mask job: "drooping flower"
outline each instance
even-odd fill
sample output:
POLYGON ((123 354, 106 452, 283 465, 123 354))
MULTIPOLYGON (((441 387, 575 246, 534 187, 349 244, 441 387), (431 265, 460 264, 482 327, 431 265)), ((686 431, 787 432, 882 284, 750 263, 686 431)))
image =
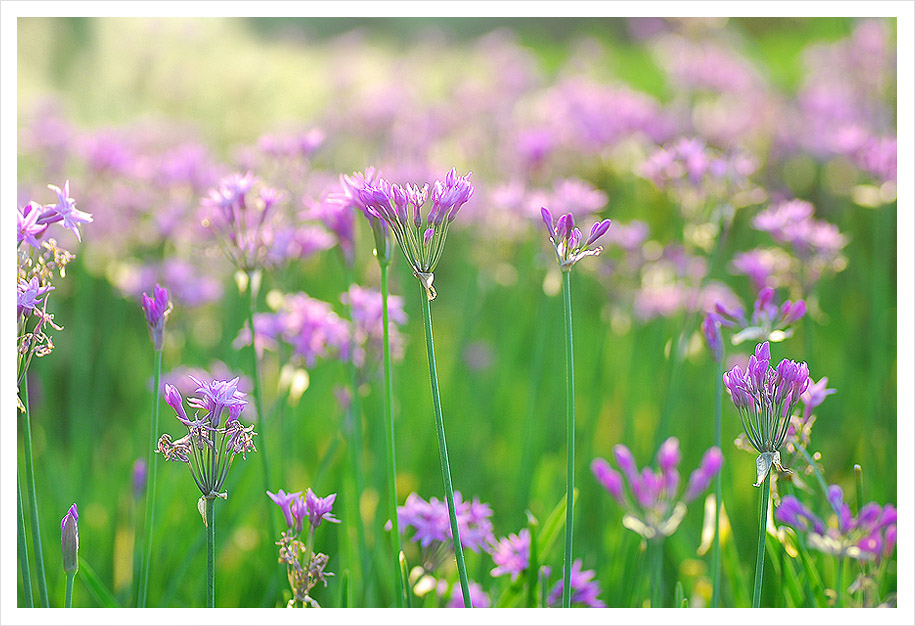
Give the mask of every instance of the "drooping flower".
POLYGON ((144 292, 142 296, 142 306, 146 319, 149 332, 154 345, 154 350, 158 351, 162 350, 164 339, 164 332, 165 324, 173 306, 169 299, 168 291, 163 287, 156 283, 152 298, 144 292))
POLYGON ((700 466, 691 473, 685 491, 680 492, 680 478, 678 470, 681 459, 678 440, 672 436, 663 442, 657 454, 658 472, 647 467, 640 471, 630 450, 623 444, 616 445, 613 450, 616 463, 622 472, 622 477, 604 458, 595 458, 591 465, 592 472, 598 481, 625 510, 623 525, 649 540, 659 541, 676 530, 686 513, 686 505, 694 500, 709 487, 712 480, 722 467, 723 457, 719 448, 713 447, 707 450, 700 462, 700 466), (631 497, 625 493, 623 475, 628 486, 631 497))
POLYGON ((552 215, 547 208, 541 207, 541 215, 548 232, 550 242, 553 244, 560 268, 564 272, 570 271, 574 264, 586 256, 598 256, 603 250, 602 246, 590 247, 610 229, 611 221, 607 219, 594 223, 590 230, 588 238, 583 241, 582 233, 574 224, 574 219, 571 213, 567 213, 554 222, 552 215))
POLYGON ((76 503, 73 503, 61 521, 61 547, 64 571, 70 574, 75 573, 78 569, 79 564, 78 555, 79 544, 78 529, 78 513, 76 503))
POLYGON ((757 459, 757 481, 755 486, 760 486, 773 466, 781 472, 789 471, 782 467, 779 450, 784 442, 791 424, 791 414, 810 382, 808 365, 783 359, 774 370, 770 365, 770 351, 768 341, 757 345, 754 355, 750 358, 745 372, 738 364, 723 376, 724 383, 730 394, 751 445, 760 453, 757 459))

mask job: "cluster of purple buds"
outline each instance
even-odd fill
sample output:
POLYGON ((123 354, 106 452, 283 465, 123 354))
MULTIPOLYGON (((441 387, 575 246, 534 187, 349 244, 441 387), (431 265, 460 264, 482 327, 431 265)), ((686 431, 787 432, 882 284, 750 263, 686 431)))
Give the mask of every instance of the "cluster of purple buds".
POLYGON ((238 269, 247 272, 263 266, 272 243, 272 232, 270 228, 270 217, 275 213, 274 209, 282 199, 282 194, 274 189, 262 186, 256 198, 248 198, 258 180, 253 173, 249 172, 244 175, 234 174, 221 180, 217 187, 210 189, 207 196, 200 202, 205 214, 202 224, 211 230, 228 258, 238 269))
POLYGON ((770 365, 770 351, 768 341, 757 345, 754 355, 750 357, 745 371, 738 365, 723 375, 723 379, 739 415, 749 441, 759 454, 757 461, 757 488, 766 479, 772 466, 782 473, 790 471, 782 467, 779 449, 784 443, 791 425, 792 412, 810 384, 809 370, 806 363, 797 363, 784 358, 774 370, 770 365))
MULTIPOLYGON (((453 550, 453 541, 447 502, 433 497, 428 502, 415 493, 411 493, 407 498, 404 505, 397 508, 399 526, 404 533, 411 527, 415 530, 411 540, 421 545, 423 567, 428 573, 436 570, 453 550)), ((481 548, 485 550, 494 541, 493 528, 491 521, 492 510, 488 505, 475 498, 470 502, 463 501, 460 491, 454 491, 455 514, 462 548, 479 552, 481 548)), ((385 528, 390 529, 390 520, 385 528)))
POLYGON ((747 320, 745 313, 741 308, 731 310, 721 303, 716 303, 714 312, 721 325, 740 329, 732 336, 732 344, 737 345, 745 341, 767 341, 780 342, 792 336, 793 330, 792 325, 804 317, 808 308, 804 300, 791 301, 787 300, 780 306, 774 303, 775 291, 769 287, 764 287, 759 291, 751 318, 747 320))
POLYGON ((152 298, 144 292, 142 296, 142 305, 151 339, 154 345, 154 350, 158 351, 162 350, 164 339, 164 332, 165 324, 173 306, 169 299, 169 295, 167 290, 156 283, 152 298))
POLYGON ((317 582, 326 583, 325 577, 334 574, 324 571, 329 559, 327 555, 315 552, 314 547, 315 531, 323 521, 337 523, 341 521, 331 514, 336 495, 335 493, 323 498, 316 496, 309 487, 303 499, 302 492, 287 493, 281 489, 275 494, 267 491, 268 497, 279 506, 284 516, 288 530, 283 532, 281 540, 277 544, 279 548, 279 562, 287 565, 287 574, 293 596, 290 606, 294 606, 297 602, 314 606, 318 605, 308 594, 317 582), (299 538, 306 528, 305 519, 308 519, 306 538, 304 544, 299 538))
POLYGON ((256 451, 253 441, 254 425, 246 427, 238 420, 247 403, 244 393, 238 391, 238 377, 228 381, 216 380, 205 382, 192 377, 197 386, 196 393, 200 396, 188 398, 188 406, 196 410, 193 419, 188 418, 180 392, 173 385, 166 385, 164 394, 166 403, 176 412, 176 417, 187 428, 188 434, 175 442, 167 433, 160 437, 157 449, 168 461, 179 461, 187 464, 194 480, 203 495, 201 499, 225 498, 226 494, 221 492, 234 457, 240 453, 244 459, 247 451, 256 451), (201 410, 205 412, 204 417, 198 417, 201 410))
POLYGON ((376 179, 377 173, 374 167, 369 167, 363 172, 356 172, 350 175, 340 174, 340 192, 328 194, 328 201, 333 202, 348 210, 359 210, 367 219, 372 229, 375 243, 374 253, 379 263, 385 265, 389 263, 391 259, 390 231, 385 220, 378 217, 362 200, 359 192, 364 188, 373 185, 376 179))
POLYGON ((81 239, 79 224, 93 222, 92 215, 76 209, 76 201, 69 197, 69 181, 67 181, 63 190, 54 185, 48 185, 49 189, 57 195, 59 201, 55 204, 43 205, 30 201, 24 208, 20 208, 17 217, 17 246, 24 242, 36 249, 41 247, 40 239, 45 235, 50 224, 60 222, 63 227, 73 232, 77 240, 81 239))
POLYGON ((548 232, 550 241, 554 246, 560 268, 563 272, 567 272, 582 258, 599 255, 603 250, 602 246, 590 247, 609 230, 611 223, 610 219, 605 219, 592 225, 588 238, 583 240, 583 236, 580 230, 575 227, 574 219, 571 213, 564 214, 555 223, 550 212, 547 208, 541 207, 541 215, 548 232))
POLYGON ((829 526, 807 507, 793 496, 784 497, 775 512, 775 519, 807 534, 807 543, 815 549, 841 558, 848 557, 860 560, 880 560, 891 556, 896 545, 897 527, 897 513, 894 505, 888 504, 883 507, 873 502, 863 505, 856 516, 852 517, 849 506, 845 503, 842 489, 837 485, 830 485, 827 494, 836 521, 834 526, 829 526))
POLYGON ((436 180, 430 189, 426 184, 422 188, 409 184, 402 187, 383 179, 367 183, 356 194, 367 212, 386 222, 393 232, 407 261, 426 290, 428 299, 434 299, 433 273, 441 257, 449 226, 461 208, 472 196, 474 188, 469 179, 470 175, 458 176, 454 167, 443 180, 436 180), (424 217, 421 209, 431 198, 431 207, 424 217))
POLYGON ((684 491, 680 493, 680 476, 678 470, 681 459, 678 440, 672 436, 662 443, 657 455, 658 471, 646 467, 640 471, 630 450, 623 444, 616 445, 613 450, 616 463, 622 474, 613 469, 604 458, 595 458, 591 465, 591 469, 597 480, 625 510, 623 525, 650 541, 659 541, 675 532, 686 513, 686 505, 694 500, 706 490, 723 465, 723 455, 718 447, 709 448, 702 457, 699 467, 692 472, 684 491), (623 477, 629 488, 627 496, 623 477))

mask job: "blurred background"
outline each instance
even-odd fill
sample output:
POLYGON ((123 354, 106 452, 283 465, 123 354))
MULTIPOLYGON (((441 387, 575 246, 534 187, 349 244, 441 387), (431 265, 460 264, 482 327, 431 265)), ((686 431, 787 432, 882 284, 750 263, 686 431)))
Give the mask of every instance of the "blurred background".
MULTIPOLYGON (((623 442, 645 466, 666 436, 679 437, 685 477, 712 443, 715 367, 698 334, 703 309, 716 299, 751 309, 758 287, 738 255, 761 249, 762 282, 778 289, 780 300, 805 298, 810 312, 791 338, 772 346, 773 359, 806 360, 814 380, 826 376, 835 392, 819 408, 810 440, 827 480, 854 494, 853 463, 863 466, 866 501, 896 502, 896 382, 895 21, 842 18, 688 19, 265 19, 18 18, 19 201, 52 202, 45 185, 67 181, 80 209, 94 214, 79 243, 59 238, 77 257, 49 300, 58 325, 53 354, 32 362, 29 381, 42 533, 52 599, 62 598, 65 578, 57 560, 57 520, 75 500, 80 508, 80 553, 125 607, 133 603, 133 543, 144 505, 132 487, 133 462, 147 453, 153 356, 138 297, 158 281, 170 289, 176 306, 167 327, 162 370, 180 378, 184 367, 248 376, 248 349, 237 340, 246 319, 245 299, 197 214, 199 202, 224 174, 250 171, 286 192, 291 225, 313 206, 338 184, 336 176, 374 166, 396 181, 431 182, 452 168, 472 172, 476 192, 453 226, 436 278, 435 337, 454 487, 491 505, 496 536, 519 532, 531 514, 543 521, 565 490, 564 358, 558 273, 539 216, 539 205, 574 213, 582 229, 603 216, 614 220, 605 253, 575 266, 573 294, 578 419, 576 553, 595 574, 609 606, 640 606, 647 598, 639 537, 621 526, 622 511, 587 471, 589 462, 623 442), (749 163, 739 180, 725 190, 695 181, 685 187, 646 172, 651 156, 686 136, 730 163, 749 163), (755 214, 791 197, 810 202, 835 242, 829 255, 807 256, 752 224, 755 214)), ((314 595, 323 606, 338 606, 340 572, 349 568, 352 604, 390 605, 380 369, 370 358, 361 376, 364 490, 357 500, 346 482, 349 464, 338 388, 348 383, 339 358, 305 364, 279 349, 261 359, 274 490, 339 493, 335 510, 346 523, 358 512, 365 525, 368 571, 355 555, 352 523, 319 528, 318 543, 338 576, 314 595)), ((234 462, 217 536, 217 601, 220 606, 286 606, 272 537, 268 536, 260 459, 234 462)), ((397 251, 392 268, 392 293, 404 297, 403 355, 394 368, 398 493, 442 498, 417 284, 397 251)), ((204 596, 205 547, 194 482, 178 464, 160 464, 150 606, 200 606, 204 596)), ((757 499, 754 456, 731 445, 742 429, 727 395, 724 399, 724 501, 733 531, 724 552, 725 604, 745 605, 754 564, 757 499)), ((331 238, 323 250, 286 255, 263 275, 259 310, 268 311, 281 293, 305 292, 342 314, 346 272, 331 238)), ((709 603, 708 557, 697 554, 704 516, 700 499, 666 545, 667 595, 680 580, 693 607, 709 603)), ((357 217, 354 272, 360 286, 379 287, 370 229, 357 217)), ((470 576, 498 597, 490 555, 467 553, 470 576)), ((775 574, 767 577, 763 605, 790 606, 775 574)), ((77 582, 73 606, 94 606, 97 600, 77 582)), ((163 403, 159 432, 180 433, 163 403)), ((754 344, 727 345, 729 360, 751 353, 754 344)), ((543 560, 561 570, 560 543, 543 560)), ((825 504, 811 476, 808 502, 825 504)))

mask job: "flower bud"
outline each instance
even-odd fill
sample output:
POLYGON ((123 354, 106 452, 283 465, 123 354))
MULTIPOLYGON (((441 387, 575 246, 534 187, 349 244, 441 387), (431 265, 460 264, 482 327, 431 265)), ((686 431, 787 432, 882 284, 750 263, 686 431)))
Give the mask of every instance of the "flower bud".
POLYGON ((61 546, 63 565, 63 570, 69 574, 75 574, 78 569, 78 520, 77 505, 74 503, 63 518, 61 522, 61 546))

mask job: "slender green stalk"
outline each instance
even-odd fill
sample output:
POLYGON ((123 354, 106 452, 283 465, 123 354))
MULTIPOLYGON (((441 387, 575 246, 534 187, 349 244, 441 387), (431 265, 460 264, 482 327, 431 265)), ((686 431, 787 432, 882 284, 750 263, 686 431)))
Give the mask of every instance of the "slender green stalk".
POLYGON ((574 455, 575 414, 574 401, 574 369, 572 319, 571 306, 571 272, 567 271, 563 273, 564 324, 567 342, 566 341, 567 423, 567 496, 565 537, 564 576, 562 602, 563 608, 569 608, 571 604, 571 576, 573 532, 574 455))
POLYGON ((812 457, 804 446, 796 446, 812 469, 817 480, 828 501, 828 488, 824 478, 815 463, 812 457))
POLYGON ((425 288, 420 285, 420 291, 422 304, 433 401, 438 439, 440 458, 445 494, 447 501, 455 553, 464 602, 466 609, 472 607, 466 570, 459 534, 459 530, 456 517, 452 483, 447 451, 434 352, 432 328, 431 309, 426 293, 425 288))
POLYGON ((20 561, 23 586, 23 592, 27 608, 33 608, 33 602, 27 541, 25 531, 24 516, 21 497, 21 492, 18 469, 17 466, 17 523, 18 553, 20 561))
POLYGON ((71 608, 72 602, 72 595, 73 583, 75 576, 76 572, 68 572, 67 576, 64 608, 71 608))
POLYGON ((29 500, 31 530, 36 562, 36 571, 40 601, 43 607, 48 608, 49 602, 42 550, 37 502, 32 446, 30 418, 30 405, 28 395, 27 375, 23 377, 21 386, 23 403, 25 408, 23 436, 25 459, 27 488, 29 500))
POLYGON ((854 469, 856 489, 856 516, 864 505, 862 466, 858 464, 854 464, 854 469))
POLYGON ((157 437, 159 430, 159 388, 161 371, 162 351, 156 349, 154 360, 154 381, 150 437, 150 441, 147 453, 148 457, 147 466, 148 467, 144 532, 144 542, 145 548, 141 554, 140 576, 137 608, 146 608, 150 564, 151 558, 157 476, 157 455, 155 454, 157 437))
POLYGON ((756 564, 754 587, 752 605, 753 608, 759 608, 761 595, 765 553, 765 548, 767 517, 768 511, 770 478, 771 468, 763 481, 761 492, 760 507, 760 518, 756 564))
POLYGON ((207 538, 207 608, 215 608, 215 498, 208 498, 206 501, 206 510, 207 526, 206 528, 207 538))
POLYGON ((835 607, 842 608, 843 604, 843 600, 842 598, 844 590, 844 568, 845 558, 842 556, 838 556, 838 564, 836 574, 835 586, 836 598, 835 607))
POLYGON ((384 404, 386 426, 385 431, 388 456, 388 467, 387 471, 389 498, 389 514, 392 525, 391 537, 392 543, 393 562, 397 592, 395 592, 395 605, 399 608, 404 606, 403 585, 399 557, 401 546, 399 527, 397 512, 396 465, 393 410, 393 393, 389 331, 388 290, 388 263, 380 263, 382 304, 384 385, 385 385, 384 404))
MULTIPOLYGON (((712 578, 713 590, 711 607, 718 608, 720 600, 720 576, 721 560, 719 527, 720 523, 720 512, 722 505, 722 478, 720 470, 715 476, 715 502, 714 531, 712 559, 712 578)), ((722 361, 718 362, 716 369, 715 384, 715 444, 721 451, 722 447, 721 417, 722 409, 722 361)))
POLYGON ((663 561, 663 540, 649 540, 648 545, 651 572, 650 583, 650 600, 651 608, 661 608, 663 604, 663 591, 662 587, 663 581, 662 573, 663 561))
MULTIPOLYGON (((248 323, 251 334, 251 372, 255 406, 259 423, 258 455, 262 461, 265 492, 271 489, 269 466, 265 449, 266 431, 266 415, 263 410, 263 401, 260 384, 259 365, 255 343, 254 320, 257 299, 254 287, 254 279, 253 272, 247 271, 247 288, 249 296, 248 323)), ((268 520, 271 539, 279 536, 276 529, 272 507, 272 502, 268 499, 264 499, 268 510, 268 520)))

